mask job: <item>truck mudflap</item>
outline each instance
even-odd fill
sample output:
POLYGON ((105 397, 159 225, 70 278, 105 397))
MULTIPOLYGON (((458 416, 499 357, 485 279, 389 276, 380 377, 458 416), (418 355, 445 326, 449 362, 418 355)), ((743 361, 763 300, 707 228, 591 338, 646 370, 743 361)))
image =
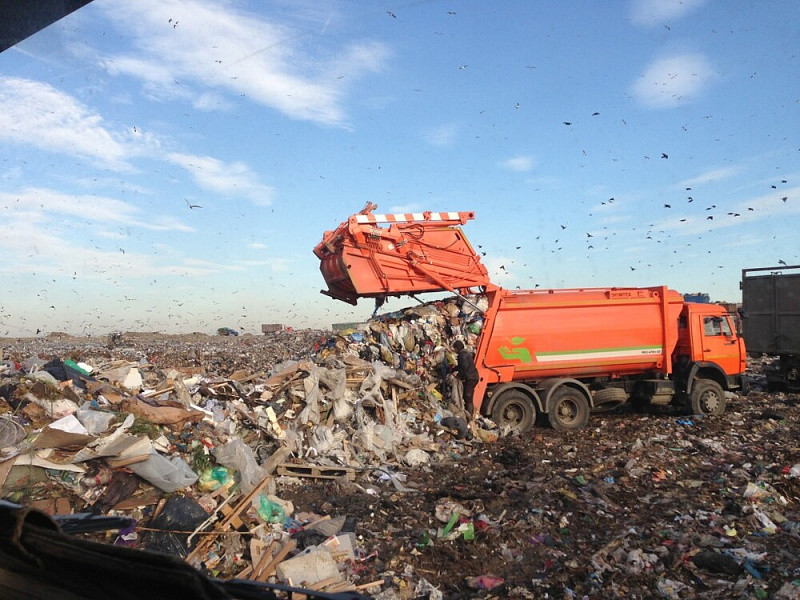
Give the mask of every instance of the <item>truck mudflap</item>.
POLYGON ((751 385, 750 377, 744 374, 739 377, 739 390, 744 396, 748 395, 751 390, 751 385))

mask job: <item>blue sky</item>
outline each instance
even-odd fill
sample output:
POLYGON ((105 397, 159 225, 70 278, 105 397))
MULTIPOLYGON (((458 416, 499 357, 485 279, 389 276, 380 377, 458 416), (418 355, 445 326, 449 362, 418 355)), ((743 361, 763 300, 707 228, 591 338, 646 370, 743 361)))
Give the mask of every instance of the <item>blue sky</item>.
MULTIPOLYGON (((478 217, 464 228, 473 245, 479 245, 494 282, 510 288, 667 285, 682 292, 708 292, 714 300, 738 301, 741 268, 800 263, 800 28, 795 3, 634 0, 630 2, 386 2, 97 0, 0 55, 0 159, 1 270, 0 335, 33 335, 37 330, 100 334, 115 330, 210 332, 223 325, 255 333, 264 321, 313 328, 369 317, 373 306, 366 300, 354 308, 317 293, 324 285, 312 250, 324 233, 373 200, 382 212, 474 210, 478 217)), ((392 299, 390 311, 414 303, 392 299)))

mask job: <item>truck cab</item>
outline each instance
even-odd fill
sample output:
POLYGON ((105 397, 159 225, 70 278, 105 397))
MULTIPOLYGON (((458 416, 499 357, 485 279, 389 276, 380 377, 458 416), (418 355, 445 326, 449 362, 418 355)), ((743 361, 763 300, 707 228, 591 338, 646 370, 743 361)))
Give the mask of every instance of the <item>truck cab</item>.
POLYGON ((679 318, 678 337, 674 355, 677 383, 691 398, 694 386, 699 379, 714 381, 724 390, 739 389, 742 385, 741 375, 746 369, 746 353, 744 339, 738 334, 733 320, 723 307, 715 304, 704 304, 686 303, 679 318))

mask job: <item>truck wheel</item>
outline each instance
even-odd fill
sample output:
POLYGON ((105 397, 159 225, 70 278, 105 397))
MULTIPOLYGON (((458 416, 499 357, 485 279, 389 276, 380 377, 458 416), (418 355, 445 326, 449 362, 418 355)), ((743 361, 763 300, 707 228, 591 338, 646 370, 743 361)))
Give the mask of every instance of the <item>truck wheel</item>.
POLYGON ((574 388, 567 386, 562 386, 556 390, 553 394, 548 412, 548 419, 551 426, 556 430, 576 429, 585 426, 588 421, 590 411, 589 404, 584 394, 580 391, 574 388))
POLYGON ((500 427, 508 427, 517 432, 523 432, 530 428, 534 423, 536 416, 536 409, 531 398, 527 395, 519 390, 512 389, 502 393, 493 406, 491 416, 493 421, 500 427))
POLYGON ((594 412, 599 413, 612 411, 618 408, 628 400, 628 396, 623 389, 617 388, 604 388, 594 392, 594 412))
POLYGON ((694 414, 705 415, 720 415, 725 411, 726 405, 726 399, 721 385, 715 381, 708 379, 697 379, 693 385, 690 397, 691 408, 694 414))

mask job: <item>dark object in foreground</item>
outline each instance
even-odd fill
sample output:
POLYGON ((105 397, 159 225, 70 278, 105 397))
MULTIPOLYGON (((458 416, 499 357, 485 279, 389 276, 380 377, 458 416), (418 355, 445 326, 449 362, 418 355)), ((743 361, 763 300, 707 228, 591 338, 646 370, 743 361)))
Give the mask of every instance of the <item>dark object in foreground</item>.
POLYGON ((736 576, 742 572, 743 568, 735 559, 727 555, 708 550, 703 550, 692 557, 694 564, 713 573, 719 573, 736 576))
MULTIPOLYGON (((155 553, 88 541, 65 534, 56 521, 39 511, 0 500, 0 597, 7 600, 132 600, 173 600, 177 598, 191 598, 195 600, 215 600, 246 599, 276 600, 280 598, 292 598, 293 593, 304 594, 310 599, 353 600, 367 597, 351 592, 330 594, 286 586, 237 580, 227 581, 211 579, 179 559, 155 553)), ((98 517, 90 516, 87 521, 100 521, 98 517)), ((119 522, 107 522, 113 526, 121 526, 119 522)))

